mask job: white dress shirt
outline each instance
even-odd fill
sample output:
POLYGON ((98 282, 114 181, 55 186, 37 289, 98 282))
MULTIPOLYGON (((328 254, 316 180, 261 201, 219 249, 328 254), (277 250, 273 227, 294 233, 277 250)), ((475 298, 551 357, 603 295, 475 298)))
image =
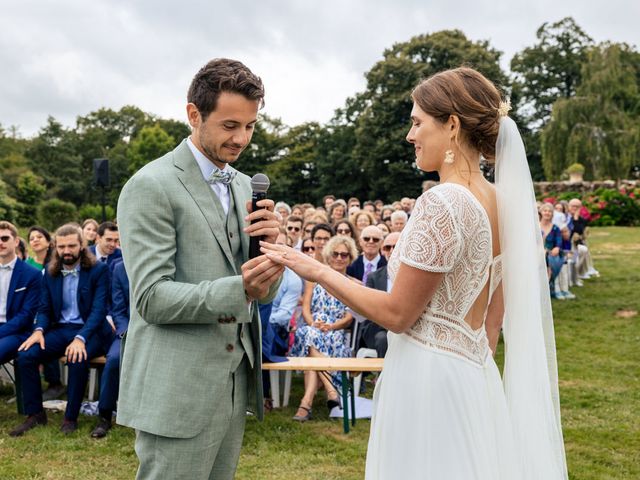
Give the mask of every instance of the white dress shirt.
POLYGON ((12 261, 2 267, 10 266, 8 269, 4 268, 0 269, 0 323, 4 323, 7 321, 6 316, 7 312, 8 298, 9 288, 12 275, 15 265, 17 261, 17 256, 12 261))
MULTIPOLYGON (((189 137, 187 140, 187 144, 195 158, 205 180, 208 180, 212 173, 217 170, 222 171, 226 171, 228 165, 225 164, 225 168, 221 170, 210 161, 203 153, 198 150, 189 137)), ((230 204, 230 195, 229 186, 224 184, 221 182, 215 182, 209 186, 218 197, 227 216, 230 204)))

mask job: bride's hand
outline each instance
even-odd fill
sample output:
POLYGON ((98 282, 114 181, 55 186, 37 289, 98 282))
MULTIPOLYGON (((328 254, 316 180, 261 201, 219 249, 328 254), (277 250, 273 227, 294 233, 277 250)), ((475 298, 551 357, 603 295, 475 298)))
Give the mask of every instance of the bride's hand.
POLYGON ((260 244, 261 248, 261 252, 274 262, 288 267, 301 277, 312 282, 317 282, 321 271, 325 265, 306 255, 290 247, 283 245, 273 244, 261 241, 260 244))

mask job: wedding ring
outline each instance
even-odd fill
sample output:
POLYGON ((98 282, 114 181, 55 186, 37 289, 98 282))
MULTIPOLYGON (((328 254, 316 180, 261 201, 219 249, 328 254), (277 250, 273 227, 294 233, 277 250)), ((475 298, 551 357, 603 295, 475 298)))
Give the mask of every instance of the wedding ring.
POLYGON ((282 257, 285 258, 287 257, 287 253, 289 252, 284 252, 283 254, 282 252, 282 257))

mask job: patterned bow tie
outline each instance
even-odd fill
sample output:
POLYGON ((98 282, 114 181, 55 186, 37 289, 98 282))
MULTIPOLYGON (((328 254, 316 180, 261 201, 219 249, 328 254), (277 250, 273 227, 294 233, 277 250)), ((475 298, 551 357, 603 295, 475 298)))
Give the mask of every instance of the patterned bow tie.
POLYGON ((225 185, 229 185, 233 180, 237 174, 237 171, 228 167, 224 171, 220 170, 214 170, 207 180, 207 183, 214 184, 219 182, 225 185))
POLYGON ((61 270, 63 277, 65 277, 69 275, 73 276, 77 276, 78 272, 74 269, 70 270, 63 269, 61 270))
POLYGON ((10 265, 0 265, 0 270, 12 270, 12 266, 10 265))

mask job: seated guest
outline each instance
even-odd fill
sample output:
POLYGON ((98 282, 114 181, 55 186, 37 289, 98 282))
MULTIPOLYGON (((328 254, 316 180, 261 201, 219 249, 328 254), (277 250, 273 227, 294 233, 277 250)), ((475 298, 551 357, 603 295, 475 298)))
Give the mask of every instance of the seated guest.
POLYGON ((31 332, 40 297, 40 292, 42 277, 41 272, 17 257, 15 252, 18 244, 18 232, 14 225, 6 221, 0 221, 0 364, 6 363, 16 357, 19 346, 26 340, 31 332))
POLYGON ((403 210, 395 210, 391 215, 391 232, 401 232, 404 228, 408 220, 408 214, 403 210))
POLYGON ((356 234, 355 238, 359 238, 362 231, 368 226, 375 225, 376 221, 374 215, 368 212, 364 211, 359 211, 351 217, 351 223, 355 226, 356 234))
MULTIPOLYGON (((39 226, 33 226, 28 231, 27 238, 31 249, 34 255, 26 260, 28 264, 36 268, 43 273, 46 266, 50 260, 53 249, 51 242, 51 235, 47 230, 39 226)), ((54 359, 43 364, 44 378, 47 383, 48 387, 43 393, 43 401, 55 399, 59 397, 65 392, 65 388, 62 384, 60 373, 60 368, 58 359, 54 359)))
POLYGON ((25 412, 28 416, 27 420, 10 432, 10 436, 19 436, 38 425, 47 424, 47 417, 42 404, 42 393, 38 365, 66 355, 68 364, 67 405, 61 430, 65 435, 77 430, 77 421, 88 378, 90 359, 104 354, 111 340, 111 329, 106 320, 109 274, 108 267, 87 253, 79 229, 72 225, 64 225, 58 229, 55 235, 55 251, 44 275, 40 302, 33 332, 19 348, 17 363, 21 377, 25 412))
POLYGON ((336 235, 340 235, 349 237, 355 240, 356 238, 355 229, 350 221, 343 219, 335 224, 335 231, 336 235))
POLYGON ((91 433, 92 438, 102 438, 106 436, 112 425, 112 416, 115 409, 118 397, 121 341, 128 329, 130 315, 129 282, 123 261, 119 261, 114 265, 111 277, 111 315, 116 328, 115 337, 106 355, 106 362, 101 377, 99 404, 99 418, 96 426, 91 433))
POLYGON ((305 209, 302 204, 294 204, 291 210, 291 215, 300 217, 304 217, 305 209))
POLYGON ((562 236, 560 230, 557 225, 553 224, 553 217, 554 209, 551 204, 545 203, 539 208, 540 220, 540 225, 544 248, 545 248, 548 270, 550 293, 552 298, 557 298, 555 292, 555 281, 564 263, 564 260, 561 248, 562 246, 562 236))
POLYGON ((569 291, 570 285, 571 271, 574 264, 573 259, 572 246, 570 238, 570 232, 566 224, 559 226, 562 239, 561 245, 562 255, 564 262, 557 278, 555 288, 556 298, 561 299, 573 299, 576 297, 569 291))
POLYGON ((324 208, 328 211, 332 203, 335 201, 336 197, 334 195, 328 194, 330 195, 325 195, 322 200, 322 204, 324 208))
POLYGON ((347 206, 345 200, 339 199, 333 202, 330 207, 328 211, 329 221, 333 224, 346 217, 347 213, 347 206))
MULTIPOLYGON (((321 285, 306 282, 303 300, 303 314, 304 324, 297 329, 291 355, 302 357, 310 356, 315 357, 351 357, 351 349, 348 344, 345 329, 349 327, 353 318, 345 305, 326 291, 321 285)), ((313 371, 305 371, 305 392, 297 412, 293 419, 299 421, 305 421, 310 419, 313 400, 321 382, 327 393, 327 406, 330 410, 339 404, 338 392, 332 383, 324 374, 313 371)), ((346 275, 347 265, 356 258, 357 252, 354 241, 347 237, 335 236, 324 247, 323 254, 326 263, 333 269, 346 275)), ((334 381, 339 381, 336 375, 332 374, 334 381)))
POLYGON ((19 259, 24 261, 28 258, 27 254, 26 243, 21 237, 18 237, 18 243, 15 250, 16 255, 19 259))
POLYGON ((32 226, 28 232, 27 237, 33 256, 27 259, 28 264, 42 271, 49 260, 53 249, 51 245, 51 236, 49 232, 42 227, 36 226, 32 226))
POLYGON ((97 221, 91 218, 90 218, 83 221, 81 226, 83 239, 85 241, 85 245, 90 246, 94 245, 96 238, 99 225, 97 221))
MULTIPOLYGON (((289 332, 290 323, 295 311, 298 306, 304 287, 304 283, 302 279, 290 269, 285 268, 278 292, 272 303, 272 307, 269 319, 270 326, 275 334, 274 343, 272 350, 273 353, 280 356, 286 356, 288 348, 289 332)), ((280 244, 280 237, 276 242, 280 244)))
POLYGON ((381 221, 376 226, 382 231, 385 236, 389 234, 390 232, 390 230, 386 223, 385 223, 381 221))
POLYGON ((582 283, 581 280, 590 278, 592 276, 599 276, 599 272, 595 269, 590 252, 586 242, 588 220, 581 215, 581 211, 583 207, 581 200, 575 198, 570 200, 568 208, 569 212, 569 217, 568 226, 572 233, 572 242, 574 246, 574 255, 576 258, 576 268, 578 276, 575 283, 580 287, 582 283))
POLYGON ((301 251, 305 254, 312 257, 315 257, 315 246, 313 240, 309 237, 303 240, 301 251))
POLYGON ((291 215, 293 216, 289 216, 286 222, 286 234, 289 240, 290 245, 297 250, 300 250, 302 243, 302 238, 303 218, 296 216, 291 215))
MULTIPOLYGON (((363 345, 367 348, 375 349, 379 358, 385 357, 388 345, 387 340, 387 330, 384 328, 369 320, 365 320, 362 324, 361 331, 361 340, 363 345)), ((369 275, 366 282, 366 286, 380 290, 390 292, 392 287, 392 283, 387 271, 386 264, 369 275)), ((382 248, 383 257, 388 261, 400 236, 399 232, 393 232, 385 237, 382 248)))
POLYGON ((319 261, 324 262, 324 258, 322 253, 324 248, 327 243, 335 234, 333 227, 328 224, 321 223, 314 226, 311 232, 311 237, 314 243, 315 249, 315 259, 319 261))
POLYGON ((122 260, 122 251, 118 248, 119 242, 119 236, 118 225, 113 222, 107 221, 99 225, 95 239, 95 244, 89 247, 89 251, 96 256, 97 260, 101 262, 106 262, 111 272, 116 262, 122 260))
POLYGON ((288 218, 291 213, 291 207, 285 202, 280 201, 275 204, 274 210, 280 215, 281 219, 281 225, 286 225, 287 218, 288 218))
POLYGON ((368 226, 361 233, 359 241, 363 253, 348 267, 347 272, 348 275, 366 284, 368 275, 375 271, 379 268, 386 265, 386 259, 380 255, 380 249, 384 234, 377 226, 368 226))

